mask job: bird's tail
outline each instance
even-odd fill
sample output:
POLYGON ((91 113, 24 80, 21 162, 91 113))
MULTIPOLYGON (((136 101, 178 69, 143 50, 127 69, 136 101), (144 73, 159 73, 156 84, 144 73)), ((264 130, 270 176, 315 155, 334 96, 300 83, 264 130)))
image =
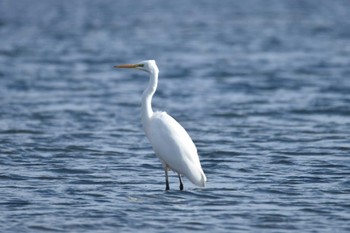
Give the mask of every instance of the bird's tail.
POLYGON ((205 174, 204 173, 202 169, 201 174, 201 185, 199 186, 204 187, 205 187, 207 179, 205 174))
POLYGON ((198 174, 191 174, 188 178, 192 183, 200 187, 205 187, 207 179, 202 169, 199 169, 201 170, 196 173, 198 174))

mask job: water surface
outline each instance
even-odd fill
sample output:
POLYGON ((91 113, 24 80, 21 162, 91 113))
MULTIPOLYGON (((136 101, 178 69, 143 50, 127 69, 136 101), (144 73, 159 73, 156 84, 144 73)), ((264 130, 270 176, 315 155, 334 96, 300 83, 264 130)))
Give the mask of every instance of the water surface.
POLYGON ((348 1, 258 1, 159 1, 69 1, 0 1, 0 211, 0 232, 177 232, 182 231, 221 232, 350 232, 350 164, 349 155, 350 109, 350 9, 348 1), (185 127, 197 146, 208 183, 205 189, 197 188, 185 179, 185 191, 179 191, 177 177, 173 173, 170 179, 171 190, 165 193, 164 176, 161 166, 142 131, 140 119, 140 98, 148 80, 145 73, 135 71, 113 70, 112 65, 141 61, 147 59, 156 59, 160 70, 159 88, 153 100, 154 109, 167 111, 185 127))

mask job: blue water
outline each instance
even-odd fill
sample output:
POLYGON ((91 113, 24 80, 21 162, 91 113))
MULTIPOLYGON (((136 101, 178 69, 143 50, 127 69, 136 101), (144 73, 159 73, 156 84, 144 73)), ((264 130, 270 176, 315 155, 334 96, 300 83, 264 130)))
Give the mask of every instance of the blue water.
POLYGON ((1 0, 0 8, 0 232, 255 232, 350 232, 350 3, 346 0, 297 1, 293 0, 198 1, 190 0, 164 1, 159 0, 131 1, 67 1, 1 0), (208 181, 206 189, 197 188, 185 179, 185 191, 179 191, 177 176, 171 172, 169 192, 165 192, 164 173, 141 128, 140 113, 141 94, 148 81, 146 74, 139 71, 114 70, 112 66, 123 63, 137 62, 146 59, 156 59, 160 70, 159 88, 153 100, 154 109, 167 111, 185 127, 196 144, 208 181))

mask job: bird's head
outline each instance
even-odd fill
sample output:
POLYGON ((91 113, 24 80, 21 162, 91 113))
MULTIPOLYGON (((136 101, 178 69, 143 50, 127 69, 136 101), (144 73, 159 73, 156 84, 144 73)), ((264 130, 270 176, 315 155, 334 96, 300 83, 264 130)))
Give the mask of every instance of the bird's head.
POLYGON ((141 70, 145 71, 149 73, 154 73, 159 72, 159 70, 156 64, 155 60, 146 60, 138 63, 132 64, 126 64, 114 66, 114 68, 132 68, 141 70))

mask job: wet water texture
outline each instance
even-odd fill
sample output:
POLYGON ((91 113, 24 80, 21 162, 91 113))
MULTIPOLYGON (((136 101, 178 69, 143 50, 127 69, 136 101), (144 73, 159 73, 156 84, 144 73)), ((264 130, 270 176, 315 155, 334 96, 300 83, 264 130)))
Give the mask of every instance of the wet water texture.
POLYGON ((247 0, 243 1, 163 1, 159 0, 141 1, 18 1, 2 0, 0 7, 0 232, 236 232, 350 232, 350 226, 350 136, 350 6, 348 1, 247 0), (170 172, 170 192, 165 192, 164 173, 141 128, 140 103, 142 93, 148 82, 147 74, 139 71, 114 70, 113 65, 142 61, 147 59, 156 59, 160 70, 159 86, 153 101, 154 109, 167 111, 185 127, 197 146, 204 171, 208 179, 206 189, 197 188, 184 178, 185 191, 179 191, 177 175, 170 172))

